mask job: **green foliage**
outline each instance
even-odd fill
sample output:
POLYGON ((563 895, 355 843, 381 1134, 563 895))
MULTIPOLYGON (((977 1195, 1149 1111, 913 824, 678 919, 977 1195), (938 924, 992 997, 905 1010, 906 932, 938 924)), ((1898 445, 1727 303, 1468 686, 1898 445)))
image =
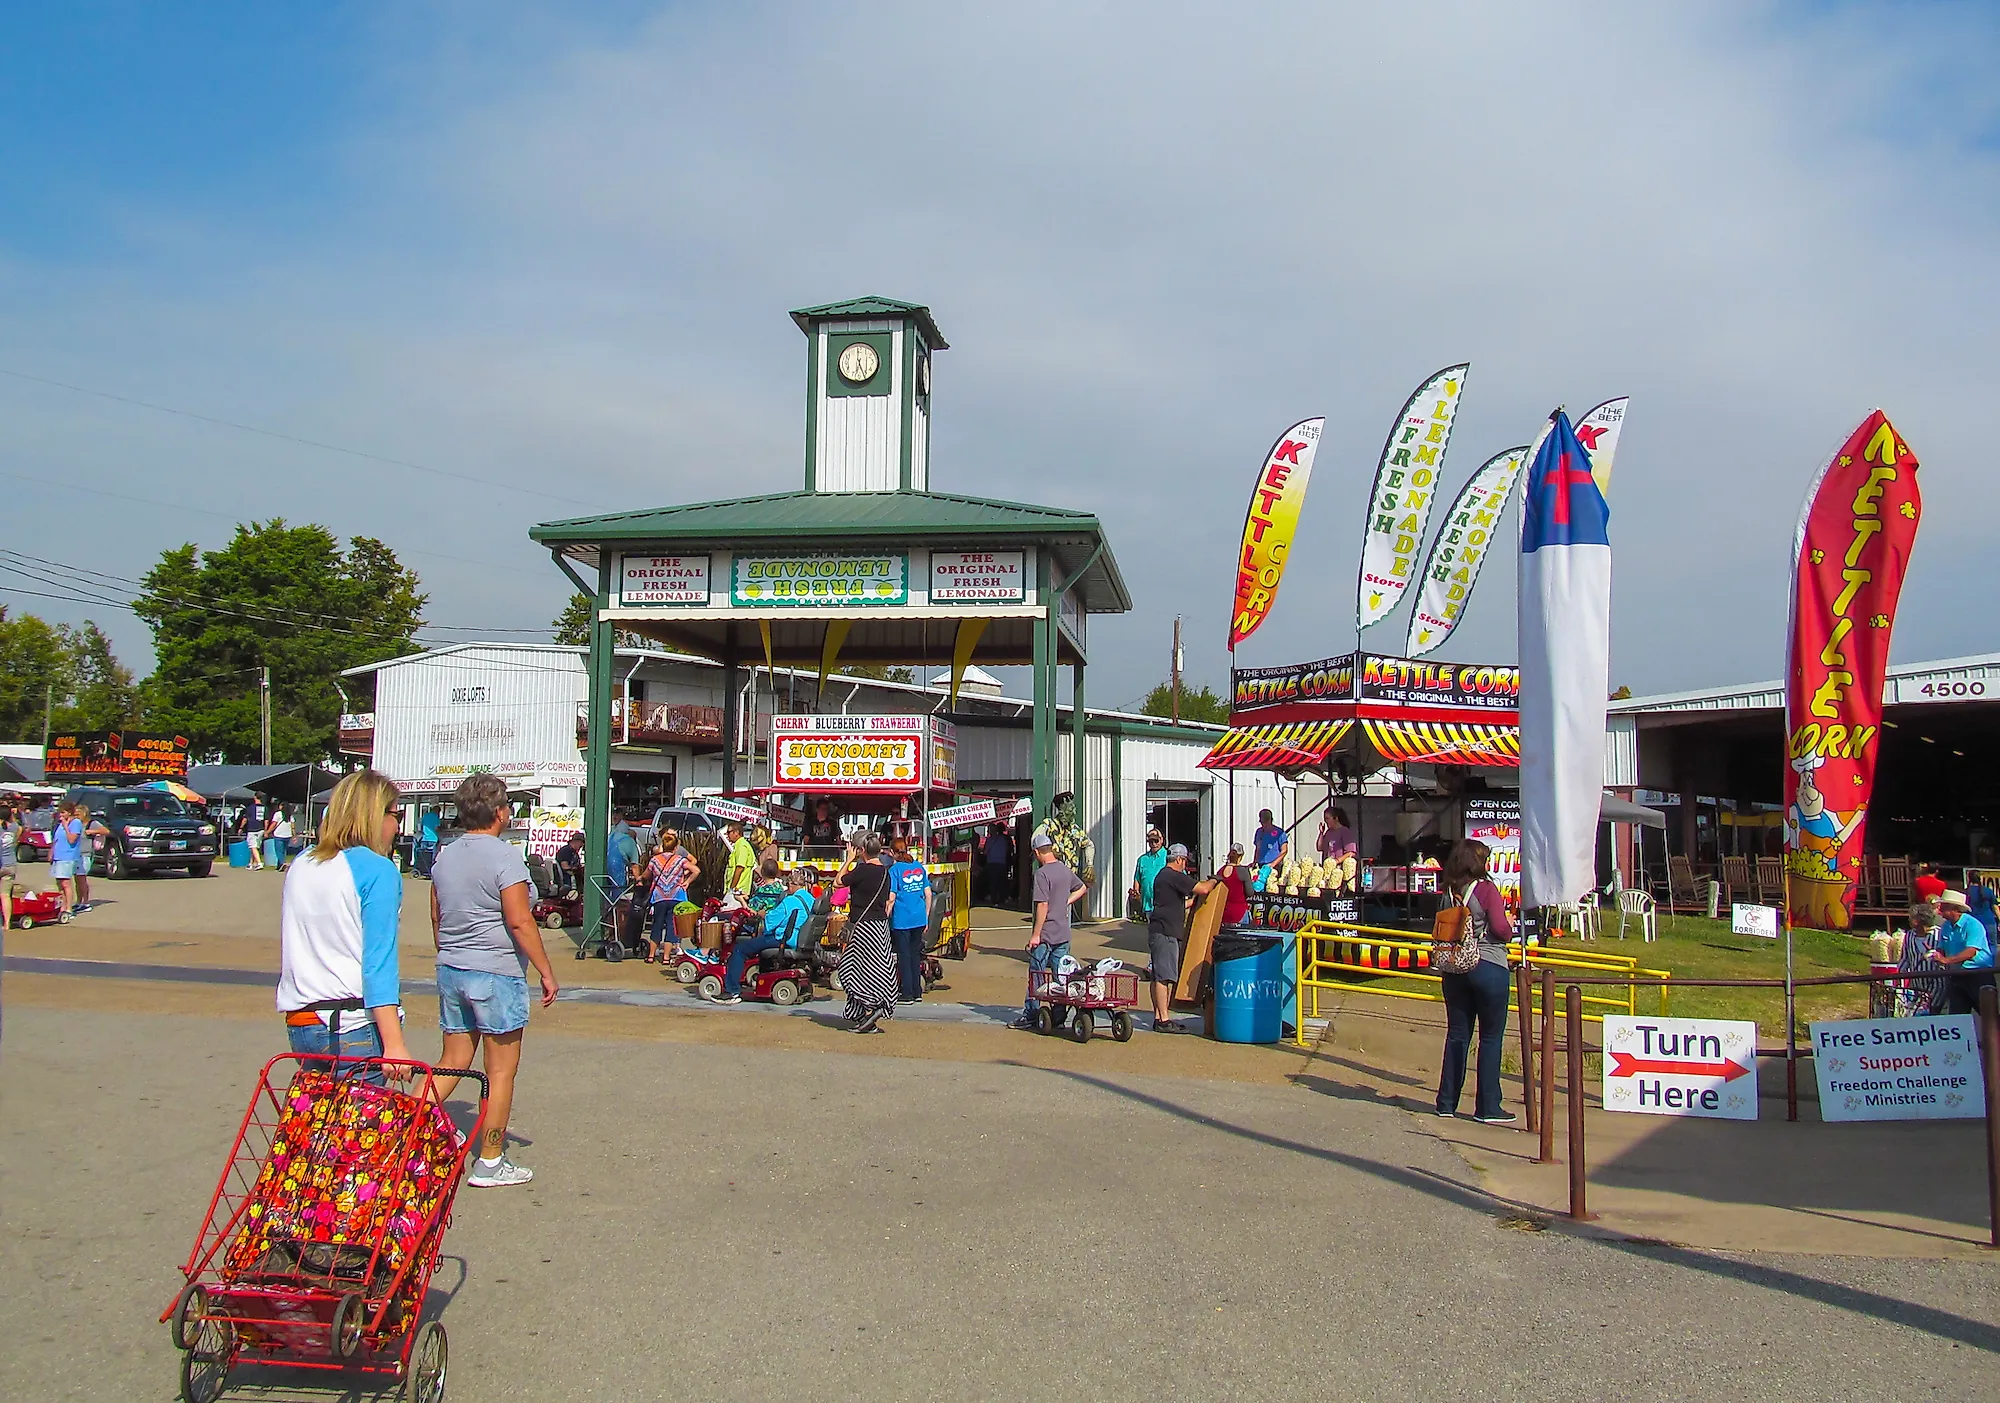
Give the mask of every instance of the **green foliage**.
POLYGON ((594 601, 583 592, 574 592, 551 626, 554 632, 554 641, 557 645, 588 647, 590 643, 590 631, 594 601))
POLYGON ((0 607, 0 736, 13 743, 40 743, 46 714, 51 729, 55 731, 117 729, 136 719, 136 697, 131 672, 117 662, 108 639, 94 623, 86 621, 81 627, 51 625, 31 613, 12 618, 0 607))
POLYGON ((837 670, 841 675, 858 678, 907 684, 914 684, 917 679, 913 669, 906 666, 892 666, 880 664, 860 664, 856 665, 838 665, 837 670))
MULTIPOLYGON (((1193 689, 1183 680, 1180 697, 1179 716, 1183 722, 1227 724, 1229 707, 1227 698, 1219 695, 1206 685, 1193 689)), ((1168 680, 1156 685, 1147 695, 1140 708, 1142 714, 1158 717, 1171 717, 1173 713, 1172 683, 1168 680)))
POLYGON ((381 541, 356 536, 343 551, 338 538, 319 525, 293 527, 276 520, 240 526, 226 548, 203 552, 191 543, 165 552, 144 581, 147 593, 134 608, 153 629, 157 668, 141 689, 146 725, 187 735, 196 754, 220 753, 228 763, 253 763, 261 757, 258 669, 271 668, 272 760, 305 761, 334 758, 341 701, 335 682, 343 669, 414 651, 424 602, 417 577, 381 541))

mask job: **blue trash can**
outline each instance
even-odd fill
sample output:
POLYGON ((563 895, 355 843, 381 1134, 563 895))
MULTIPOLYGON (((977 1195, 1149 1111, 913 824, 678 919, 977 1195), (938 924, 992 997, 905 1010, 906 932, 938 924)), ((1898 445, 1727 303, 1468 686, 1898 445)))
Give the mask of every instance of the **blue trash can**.
POLYGON ((264 859, 267 865, 274 869, 283 866, 286 846, 284 839, 270 838, 264 842, 264 859))
POLYGON ((1279 936, 1226 931, 1216 936, 1213 969, 1215 1037, 1220 1041, 1239 1043, 1275 1043, 1282 1037, 1287 971, 1284 960, 1285 941, 1279 936))
POLYGON ((228 850, 228 865, 233 868, 247 868, 250 863, 250 850, 248 842, 241 839, 231 841, 228 850))

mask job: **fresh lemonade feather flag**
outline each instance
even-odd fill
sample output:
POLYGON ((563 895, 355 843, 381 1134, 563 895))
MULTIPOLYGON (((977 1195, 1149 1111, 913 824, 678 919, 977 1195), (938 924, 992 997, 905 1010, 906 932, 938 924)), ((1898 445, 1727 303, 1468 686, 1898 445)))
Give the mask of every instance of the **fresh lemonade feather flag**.
POLYGON ((1595 841, 1600 806, 1608 690, 1612 556, 1608 535, 1608 506, 1593 477, 1589 456, 1562 410, 1556 410, 1530 459, 1524 497, 1518 598, 1523 902, 1531 907, 1571 902, 1596 886, 1595 841))
POLYGON ((1463 363, 1445 368, 1428 378, 1407 400, 1384 445, 1373 484, 1365 525, 1357 592, 1357 627, 1364 629, 1392 612, 1416 574, 1420 549, 1439 485, 1439 478, 1469 365, 1463 363))
POLYGON ((1524 445, 1494 455, 1468 480, 1443 517, 1425 564, 1420 592, 1410 620, 1406 656, 1418 658, 1441 646, 1458 624, 1487 555, 1498 536, 1498 527, 1528 451, 1524 445))

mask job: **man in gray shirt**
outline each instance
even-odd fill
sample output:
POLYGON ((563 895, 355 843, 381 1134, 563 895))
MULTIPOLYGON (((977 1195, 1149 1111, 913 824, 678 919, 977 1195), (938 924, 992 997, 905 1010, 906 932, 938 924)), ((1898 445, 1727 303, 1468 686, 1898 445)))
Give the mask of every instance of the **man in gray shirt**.
MULTIPOLYGON (((466 1181, 471 1187, 500 1187, 530 1182, 533 1172, 506 1159, 506 1133, 529 1008, 525 971, 531 963, 539 974, 543 1008, 552 1005, 560 989, 532 914, 532 882, 518 850, 499 837, 512 819, 504 781, 491 774, 475 774, 462 781, 454 795, 464 836, 441 849, 432 867, 434 938, 438 954, 437 976, 443 1045, 439 1068, 468 1068, 484 1039, 484 1068, 490 1087, 479 1155, 466 1181)), ((449 1094, 456 1081, 440 1078, 440 1096, 449 1094)))
MULTIPOLYGON (((1029 946, 1029 987, 1032 992, 1038 973, 1054 969, 1069 951, 1071 938, 1071 908, 1087 894, 1086 886, 1056 855, 1052 836, 1046 829, 1037 829, 1032 840, 1036 865, 1032 891, 1034 917, 1029 946)), ((1014 1027, 1037 1030, 1039 1004, 1031 992, 1025 1001, 1023 1014, 1014 1027)))

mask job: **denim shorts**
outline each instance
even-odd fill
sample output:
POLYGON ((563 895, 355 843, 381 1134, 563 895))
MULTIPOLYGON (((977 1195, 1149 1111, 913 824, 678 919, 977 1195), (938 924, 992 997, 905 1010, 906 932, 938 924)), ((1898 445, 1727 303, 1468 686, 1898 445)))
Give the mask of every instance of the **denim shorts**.
MULTIPOLYGON (((364 1011, 344 1011, 339 1016, 341 1023, 338 1052, 341 1058, 367 1059, 380 1058, 383 1054, 379 1030, 372 1017, 364 1011)), ((323 1020, 312 1025, 287 1027, 290 1048, 294 1053, 327 1055, 335 1051, 329 1026, 323 1020)), ((384 1079, 379 1069, 371 1068, 361 1074, 363 1080, 382 1085, 384 1079)))
POLYGON ((441 1030, 447 1033, 505 1034, 524 1029, 529 1019, 528 988, 524 977, 463 970, 440 965, 437 970, 441 1030))
POLYGON ((74 860, 52 860, 51 865, 51 877, 57 880, 64 880, 73 878, 76 874, 76 864, 74 860))

